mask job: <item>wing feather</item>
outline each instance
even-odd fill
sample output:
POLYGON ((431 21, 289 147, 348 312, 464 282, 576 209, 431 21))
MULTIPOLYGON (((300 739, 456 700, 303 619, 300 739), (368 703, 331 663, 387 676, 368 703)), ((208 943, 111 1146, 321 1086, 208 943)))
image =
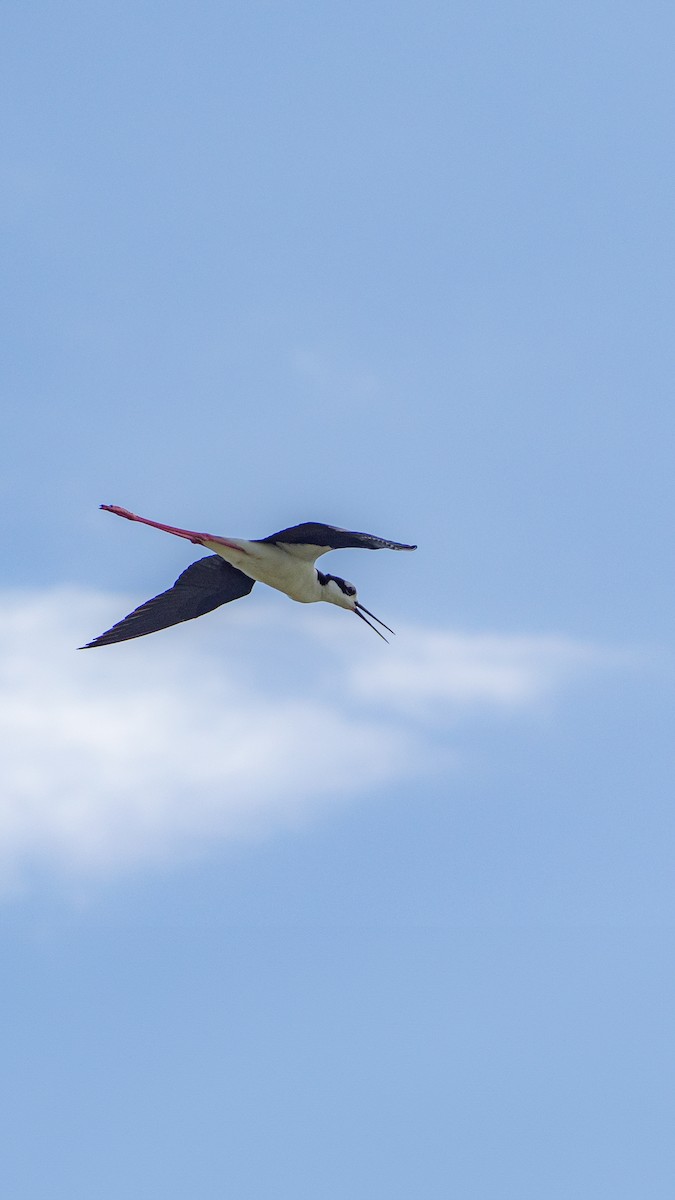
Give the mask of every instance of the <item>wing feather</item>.
POLYGON ((259 541, 265 543, 276 543, 284 546, 301 557, 313 561, 321 555, 335 549, 358 548, 374 550, 385 549, 410 551, 418 548, 413 545, 404 544, 370 534, 348 530, 321 523, 307 522, 281 530, 259 541))
POLYGON ((137 638, 203 615, 226 603, 249 594, 255 581, 217 555, 210 555, 192 564, 180 575, 171 588, 144 603, 108 630, 82 648, 92 648, 137 638))

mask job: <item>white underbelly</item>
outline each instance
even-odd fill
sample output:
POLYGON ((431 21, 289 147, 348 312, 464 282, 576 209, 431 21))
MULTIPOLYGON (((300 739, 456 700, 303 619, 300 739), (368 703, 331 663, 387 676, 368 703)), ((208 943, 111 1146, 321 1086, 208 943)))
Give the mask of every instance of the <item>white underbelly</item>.
POLYGON ((215 541, 204 540, 202 544, 250 577, 282 592, 300 603, 312 603, 322 599, 322 593, 313 564, 304 561, 269 543, 259 544, 241 541, 241 547, 227 546, 215 541))

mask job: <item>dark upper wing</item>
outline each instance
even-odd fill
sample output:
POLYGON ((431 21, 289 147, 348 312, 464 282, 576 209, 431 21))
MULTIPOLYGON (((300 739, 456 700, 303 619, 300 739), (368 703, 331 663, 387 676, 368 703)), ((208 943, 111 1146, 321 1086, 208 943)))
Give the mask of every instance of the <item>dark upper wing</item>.
POLYGON ((326 524, 309 522, 284 529, 259 541, 282 544, 289 547, 297 547, 302 556, 310 558, 310 554, 299 550, 300 546, 312 552, 312 559, 333 549, 352 548, 404 550, 415 550, 416 546, 399 543, 365 533, 346 530, 326 524))
POLYGON ((141 605, 107 631, 82 648, 91 648, 136 638, 206 614, 219 606, 249 594, 255 581, 215 554, 201 559, 190 565, 178 578, 171 588, 141 605))

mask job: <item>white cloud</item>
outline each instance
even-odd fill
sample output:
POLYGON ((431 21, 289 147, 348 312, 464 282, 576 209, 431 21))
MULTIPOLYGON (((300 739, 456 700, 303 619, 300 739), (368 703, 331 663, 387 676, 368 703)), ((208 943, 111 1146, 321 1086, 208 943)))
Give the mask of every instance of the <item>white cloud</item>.
POLYGON ((462 634, 440 630, 409 630, 404 631, 402 652, 393 657, 365 666, 358 664, 351 670, 353 686, 364 697, 385 699, 396 708, 421 712, 439 704, 462 709, 486 706, 513 709, 535 702, 549 695, 582 669, 597 665, 608 658, 594 647, 559 636, 510 636, 462 634))
POLYGON ((9 883, 35 862, 71 871, 106 872, 128 865, 192 854, 215 839, 267 831, 304 818, 316 808, 420 773, 445 769, 456 751, 438 732, 439 720, 482 705, 505 711, 531 706, 579 669, 599 660, 596 652, 565 639, 479 636, 407 628, 389 648, 342 613, 322 606, 308 610, 279 599, 250 601, 163 634, 121 645, 78 653, 74 649, 132 607, 130 599, 64 588, 48 592, 0 594, 0 870, 9 883))

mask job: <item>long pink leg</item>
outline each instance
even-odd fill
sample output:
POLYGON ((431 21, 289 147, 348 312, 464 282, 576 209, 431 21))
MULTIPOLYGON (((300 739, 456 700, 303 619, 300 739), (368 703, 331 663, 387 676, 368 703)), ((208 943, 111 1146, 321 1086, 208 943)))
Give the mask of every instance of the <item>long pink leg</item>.
POLYGON ((242 550, 243 548, 228 540, 218 536, 184 529, 160 523, 137 515, 119 506, 101 504, 100 508, 126 519, 142 523, 166 532, 186 539, 195 544, 202 544, 206 541, 215 542, 234 549, 242 550))

